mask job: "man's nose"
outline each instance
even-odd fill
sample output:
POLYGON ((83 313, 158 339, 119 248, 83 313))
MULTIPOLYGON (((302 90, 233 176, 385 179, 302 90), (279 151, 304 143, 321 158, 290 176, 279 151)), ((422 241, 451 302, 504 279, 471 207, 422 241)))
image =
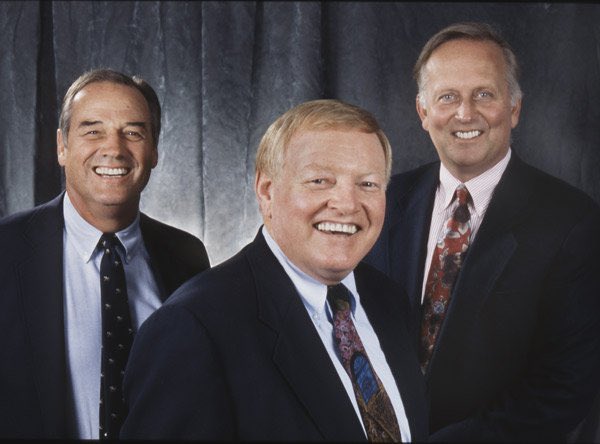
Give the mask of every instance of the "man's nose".
POLYGON ((124 151, 126 150, 125 143, 125 139, 119 131, 108 131, 103 141, 100 150, 102 155, 105 156, 119 157, 123 155, 124 151))
POLYGON ((475 106, 470 99, 465 99, 461 101, 461 102, 456 111, 455 117, 462 122, 467 122, 472 120, 475 113, 476 113, 475 106))
POLYGON ((351 214, 355 212, 359 209, 360 205, 359 203, 358 188, 353 182, 347 181, 338 181, 331 191, 331 195, 329 201, 329 207, 338 211, 343 214, 351 214))

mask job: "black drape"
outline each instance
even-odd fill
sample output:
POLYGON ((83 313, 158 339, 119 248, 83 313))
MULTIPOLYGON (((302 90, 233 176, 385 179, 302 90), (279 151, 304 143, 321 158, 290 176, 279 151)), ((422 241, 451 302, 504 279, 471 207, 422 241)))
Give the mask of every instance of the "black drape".
POLYGON ((230 256, 253 237, 260 221, 253 191, 254 156, 261 136, 270 122, 293 105, 314 98, 338 98, 363 106, 375 114, 393 144, 395 173, 437 158, 414 110, 415 85, 410 74, 420 48, 433 33, 450 23, 463 20, 485 21, 497 26, 511 42, 522 65, 522 86, 525 94, 521 122, 513 134, 513 147, 529 162, 577 186, 600 202, 600 52, 600 5, 589 4, 491 3, 257 2, 0 2, 0 164, 0 217, 48 200, 61 190, 61 172, 55 160, 55 134, 61 99, 71 82, 84 71, 95 67, 109 67, 146 78, 156 88, 164 111, 159 164, 142 199, 143 211, 202 237, 215 264, 230 256))
POLYGON ((376 115, 393 144, 394 157, 393 172, 401 172, 437 158, 428 136, 422 129, 414 107, 416 88, 410 74, 421 47, 432 34, 452 22, 469 20, 490 22, 501 30, 513 46, 522 66, 523 107, 520 124, 513 134, 513 148, 528 162, 579 187, 600 203, 600 10, 599 4, 506 3, 243 2, 0 2, 0 217, 48 200, 62 190, 62 175, 56 161, 55 135, 61 99, 71 82, 86 69, 108 67, 144 77, 156 88, 164 110, 159 164, 142 199, 142 209, 157 218, 190 231, 204 240, 213 263, 221 262, 251 240, 261 222, 253 192, 254 157, 260 138, 271 121, 293 105, 314 98, 338 98, 365 107, 376 115))

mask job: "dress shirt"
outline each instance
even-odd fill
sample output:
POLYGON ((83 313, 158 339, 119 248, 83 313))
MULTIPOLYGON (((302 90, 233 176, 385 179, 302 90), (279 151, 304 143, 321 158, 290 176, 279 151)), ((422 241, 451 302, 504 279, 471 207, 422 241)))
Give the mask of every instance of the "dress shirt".
MULTIPOLYGON (((355 395, 351 380, 341 362, 333 336, 333 315, 326 298, 327 294, 327 286, 310 277, 296 266, 288 259, 268 232, 264 226, 262 232, 269 247, 293 283, 303 303, 344 386, 364 431, 364 426, 355 395)), ((391 401, 399 426, 403 442, 409 442, 411 438, 409 426, 399 391, 376 334, 372 327, 360 302, 360 297, 357 291, 353 271, 341 281, 348 289, 352 295, 351 302, 352 319, 372 366, 380 379, 391 401)))
MULTIPOLYGON (((66 192, 63 207, 65 225, 63 236, 64 248, 63 271, 64 322, 68 380, 71 389, 70 400, 72 407, 70 423, 74 427, 70 434, 80 439, 99 439, 99 407, 102 331, 100 278, 99 273, 103 252, 96 248, 102 233, 82 218, 72 204, 66 192)), ((123 260, 133 327, 137 329, 148 316, 161 305, 158 288, 149 264, 149 257, 142 239, 138 214, 137 219, 129 226, 115 234, 125 249, 119 248, 119 253, 123 260)))
MULTIPOLYGON (((427 247, 427 253, 424 276, 422 286, 422 294, 421 303, 424 299, 426 284, 433 255, 437 243, 444 234, 444 224, 458 205, 458 200, 452 201, 457 186, 462 183, 450 173, 446 167, 441 162, 439 177, 439 183, 436 191, 427 247)), ((470 215, 471 232, 469 244, 473 242, 480 226, 495 189, 505 171, 511 156, 510 147, 504 158, 494 166, 480 175, 464 183, 471 198, 468 203, 470 215)))

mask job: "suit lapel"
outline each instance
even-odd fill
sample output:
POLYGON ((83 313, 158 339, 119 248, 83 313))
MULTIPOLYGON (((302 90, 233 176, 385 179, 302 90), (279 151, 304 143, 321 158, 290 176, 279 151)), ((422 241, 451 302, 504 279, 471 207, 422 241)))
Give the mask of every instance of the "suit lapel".
POLYGON ((25 233, 26 240, 32 248, 29 258, 16 266, 16 270, 23 310, 23 315, 29 336, 36 388, 39 395, 45 436, 52 437, 62 437, 66 435, 66 392, 67 394, 63 306, 63 234, 62 195, 39 209, 29 220, 25 233))
MULTIPOLYGON (((490 295, 496 281, 508 263, 518 245, 511 229, 526 215, 531 194, 531 190, 523 164, 513 152, 513 156, 502 178, 497 186, 476 238, 470 248, 454 288, 446 320, 442 327, 436 349, 441 348, 440 343, 457 340, 463 332, 467 330, 490 295)), ((432 362, 436 356, 434 351, 432 362)))
POLYGON ((264 323, 277 332, 277 339, 273 348, 273 360, 306 410, 325 440, 338 440, 351 441, 364 440, 365 436, 354 409, 314 326, 293 284, 267 245, 260 232, 251 247, 246 252, 257 286, 256 290, 259 310, 258 316, 264 323))
POLYGON ((413 346, 413 342, 409 340, 408 331, 404 326, 401 320, 408 319, 409 313, 399 313, 403 306, 398 301, 407 296, 393 294, 395 300, 390 299, 391 294, 388 288, 381 286, 381 281, 374 278, 367 280, 362 272, 364 265, 360 264, 355 271, 355 278, 362 305, 372 326, 376 333, 387 362, 394 376, 410 426, 412 441, 418 441, 425 437, 419 436, 419 432, 427 429, 427 425, 422 422, 426 408, 424 401, 424 387, 415 387, 415 381, 419 381, 422 376, 416 360, 416 352, 413 346))
POLYGON ((390 262, 391 266, 390 275, 397 281, 404 284, 413 310, 420 306, 424 266, 431 214, 439 174, 439 164, 437 163, 424 173, 418 181, 403 195, 395 196, 391 203, 394 207, 390 209, 391 214, 390 219, 397 221, 390 228, 390 262))
POLYGON ((159 290, 159 297, 163 303, 167 298, 177 287, 176 282, 180 282, 177 275, 177 270, 180 269, 173 261, 177 261, 177 257, 173 257, 173 255, 167 254, 162 251, 161 240, 160 236, 156 233, 154 227, 151 225, 150 218, 143 214, 140 214, 140 228, 145 246, 149 256, 151 268, 159 290))

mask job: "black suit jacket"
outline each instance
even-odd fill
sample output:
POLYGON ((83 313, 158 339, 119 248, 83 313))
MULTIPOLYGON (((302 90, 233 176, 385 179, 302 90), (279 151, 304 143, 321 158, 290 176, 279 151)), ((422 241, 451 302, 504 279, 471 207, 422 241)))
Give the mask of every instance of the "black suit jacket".
MULTIPOLYGON (((0 438, 69 438, 68 409, 65 340, 63 314, 63 234, 64 222, 62 204, 64 193, 52 201, 28 211, 5 218, 0 223, 0 348, 2 355, 0 362, 0 438)), ((161 223, 141 214, 140 225, 143 238, 163 300, 185 281, 209 266, 208 258, 202 243, 192 235, 161 223)))
MULTIPOLYGON (((495 191, 481 226, 469 250, 452 292, 450 304, 426 376, 431 403, 430 422, 433 440, 560 440, 586 414, 600 381, 600 219, 598 206, 582 192, 522 162, 514 153, 495 191)), ((439 178, 439 166, 437 162, 394 177, 388 189, 388 204, 384 230, 367 260, 401 283, 409 296, 416 336, 421 315, 421 295, 427 242, 435 192, 439 178)))
MULTIPOLYGON (((274 440, 331 440, 354 441, 366 439, 351 403, 335 369, 293 284, 267 245, 260 233, 254 241, 229 260, 189 281, 146 321, 136 337, 125 376, 124 388, 130 411, 120 435, 125 438, 142 438, 274 440)), ((414 441, 424 440, 427 431, 424 381, 419 370, 413 343, 409 339, 404 322, 407 308, 396 295, 401 290, 381 273, 364 264, 355 269, 357 287, 366 312, 377 334, 400 391, 414 441)))

